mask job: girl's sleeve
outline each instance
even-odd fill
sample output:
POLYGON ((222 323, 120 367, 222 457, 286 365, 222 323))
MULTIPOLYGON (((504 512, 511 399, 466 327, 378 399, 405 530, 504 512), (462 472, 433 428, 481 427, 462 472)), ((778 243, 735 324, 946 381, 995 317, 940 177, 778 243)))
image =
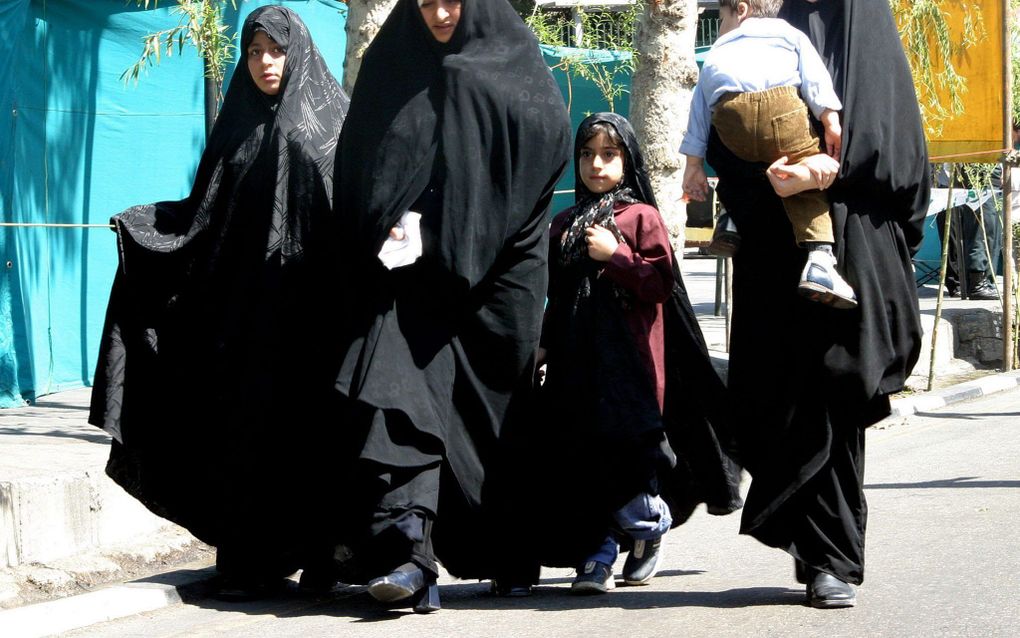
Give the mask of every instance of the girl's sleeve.
POLYGON ((662 303, 670 296, 674 284, 669 237, 661 216, 655 208, 644 204, 635 204, 628 211, 630 215, 618 215, 617 224, 626 241, 620 243, 604 270, 604 274, 642 301, 649 303, 662 303))

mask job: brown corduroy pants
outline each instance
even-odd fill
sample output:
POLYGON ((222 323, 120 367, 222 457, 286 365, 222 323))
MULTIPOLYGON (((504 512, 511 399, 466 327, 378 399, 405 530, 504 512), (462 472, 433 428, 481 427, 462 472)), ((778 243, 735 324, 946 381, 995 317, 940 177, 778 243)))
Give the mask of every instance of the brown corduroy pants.
MULTIPOLYGON (((811 124, 807 106, 799 95, 796 87, 784 86, 756 92, 727 94, 718 101, 713 110, 712 122, 722 142, 736 155, 745 161, 771 163, 785 155, 790 165, 821 151, 820 139, 811 124)), ((827 197, 821 190, 809 190, 784 198, 783 202, 797 242, 835 242, 827 197)))

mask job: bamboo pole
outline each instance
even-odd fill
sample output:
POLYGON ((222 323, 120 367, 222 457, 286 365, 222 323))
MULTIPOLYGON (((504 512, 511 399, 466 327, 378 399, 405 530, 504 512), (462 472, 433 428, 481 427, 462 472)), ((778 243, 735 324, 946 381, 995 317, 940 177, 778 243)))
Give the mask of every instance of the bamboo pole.
MULTIPOLYGON (((1016 347, 1014 343, 1015 315, 1013 311, 1014 295, 1013 227, 1012 214, 1012 180, 1011 168, 1003 162, 1002 180, 1003 208, 1003 242, 1002 254, 1003 262, 1002 319, 1003 341, 1003 371, 1011 371, 1015 364, 1014 355, 1016 347)), ((1012 124, 1013 120, 1011 90, 1013 80, 1012 75, 1010 48, 1010 36, 1013 18, 1009 0, 1003 0, 1003 64, 1004 128, 1007 148, 1012 148, 1012 124)))
POLYGON ((953 191, 957 168, 957 163, 951 163, 949 173, 949 181, 941 258, 939 283, 937 293, 936 311, 933 326, 930 350, 929 373, 926 391, 932 391, 935 371, 936 349, 938 330, 941 315, 948 259, 948 250, 950 237, 952 214, 953 191))

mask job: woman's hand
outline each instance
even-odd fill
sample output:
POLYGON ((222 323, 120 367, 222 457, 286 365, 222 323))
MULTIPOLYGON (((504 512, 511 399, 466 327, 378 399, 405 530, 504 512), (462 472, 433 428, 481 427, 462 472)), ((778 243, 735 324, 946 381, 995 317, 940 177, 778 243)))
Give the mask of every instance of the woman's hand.
POLYGON ((601 262, 608 262, 617 249, 619 242, 611 232, 604 227, 595 225, 587 228, 585 232, 589 255, 593 260, 601 262))
POLYGON ((786 156, 779 158, 767 169, 766 174, 776 193, 781 197, 787 197, 808 190, 825 190, 834 182, 839 170, 839 163, 831 157, 823 153, 819 153, 808 157, 793 165, 788 164, 786 156))
POLYGON ((534 380, 535 384, 539 386, 543 384, 546 376, 546 368, 547 350, 543 347, 539 347, 537 351, 535 374, 534 380))

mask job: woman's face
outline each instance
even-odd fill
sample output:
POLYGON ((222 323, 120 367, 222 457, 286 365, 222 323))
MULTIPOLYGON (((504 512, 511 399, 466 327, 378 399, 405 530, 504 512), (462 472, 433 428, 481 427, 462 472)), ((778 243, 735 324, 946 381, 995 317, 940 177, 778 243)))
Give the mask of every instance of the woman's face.
POLYGON ((461 13, 461 0, 423 0, 420 4, 420 10, 427 26, 435 39, 441 43, 446 43, 450 41, 459 21, 461 13))
POLYGON ((610 191, 622 181, 625 171, 623 150, 617 145, 603 132, 599 132, 583 144, 580 150, 579 169, 582 182, 588 190, 595 194, 600 194, 610 191))
POLYGON ((268 95, 277 95, 284 76, 284 67, 286 59, 286 53, 283 47, 278 44, 264 32, 258 31, 249 45, 246 52, 249 71, 257 87, 264 93, 268 95))

